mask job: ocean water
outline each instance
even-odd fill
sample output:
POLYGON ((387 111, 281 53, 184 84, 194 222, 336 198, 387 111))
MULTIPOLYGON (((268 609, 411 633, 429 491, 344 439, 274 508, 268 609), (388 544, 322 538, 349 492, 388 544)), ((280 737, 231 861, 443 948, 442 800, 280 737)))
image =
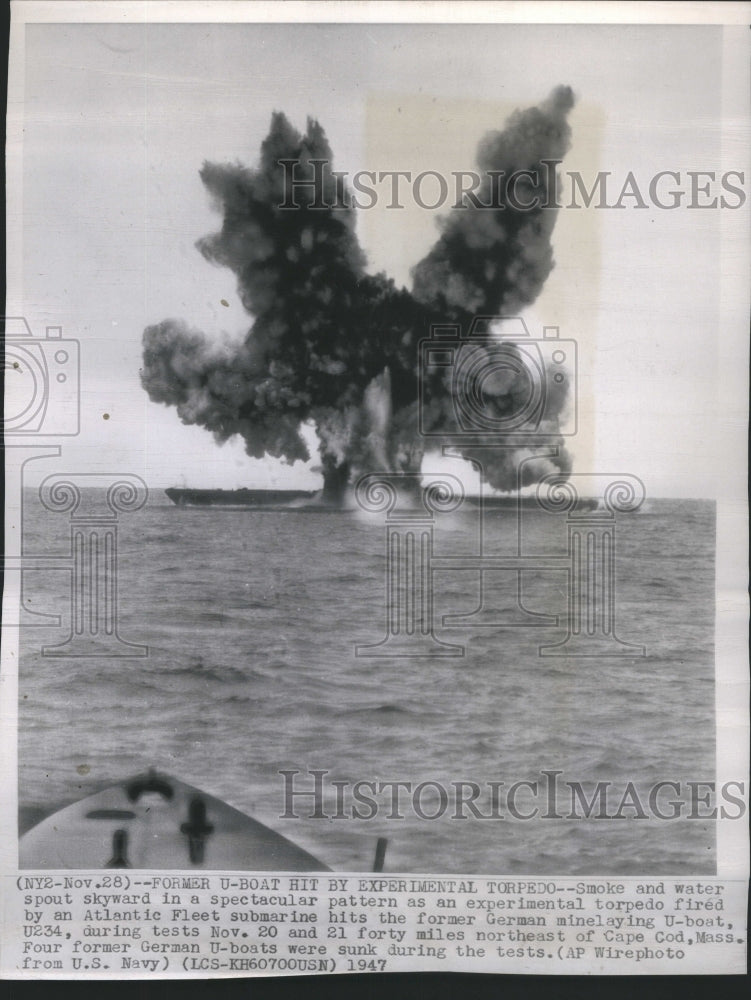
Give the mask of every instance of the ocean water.
MULTIPOLYGON (((706 501, 654 501, 617 521, 615 606, 620 639, 646 647, 647 655, 540 657, 537 648, 566 638, 567 576, 562 570, 487 573, 482 613, 458 627, 443 627, 443 616, 469 614, 481 603, 478 572, 448 568, 434 576, 434 619, 439 640, 465 647, 463 657, 357 656, 354 645, 380 642, 386 633, 384 520, 352 511, 179 509, 154 490, 145 509, 120 516, 117 577, 120 637, 149 647, 145 658, 42 656, 41 647, 63 642, 70 631, 70 574, 66 571, 26 572, 23 597, 28 610, 62 615, 61 626, 23 627, 19 682, 19 805, 22 825, 64 803, 154 765, 225 800, 299 843, 335 870, 370 871, 377 836, 388 837, 385 871, 482 874, 553 873, 565 874, 712 873, 715 869, 714 825, 702 819, 637 819, 626 809, 621 819, 477 818, 451 801, 443 816, 429 820, 441 802, 426 789, 418 816, 408 795, 394 819, 391 794, 381 795, 375 819, 351 818, 351 788, 345 788, 342 819, 337 817, 331 781, 437 782, 475 781, 482 787, 479 812, 493 813, 488 782, 541 781, 541 770, 561 770, 560 780, 579 782, 590 794, 598 780, 645 790, 657 781, 712 780, 714 773, 714 505, 706 501), (285 818, 284 770, 298 770, 295 788, 313 789, 312 769, 326 770, 324 817, 311 818, 311 799, 293 800, 299 818, 285 818)), ((473 555, 482 541, 484 554, 566 555, 566 516, 532 511, 471 510, 436 517, 433 543, 436 556, 473 555)), ((70 545, 68 516, 43 510, 34 491, 26 491, 23 543, 26 553, 67 554, 70 545)), ((519 792, 519 810, 528 811, 532 799, 519 792)), ((558 813, 571 811, 565 794, 558 813)))

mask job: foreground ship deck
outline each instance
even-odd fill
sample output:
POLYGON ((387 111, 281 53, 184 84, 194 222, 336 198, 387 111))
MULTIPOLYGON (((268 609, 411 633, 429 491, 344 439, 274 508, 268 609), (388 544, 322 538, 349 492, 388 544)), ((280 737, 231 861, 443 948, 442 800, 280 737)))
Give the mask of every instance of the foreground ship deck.
POLYGON ((115 868, 280 871, 330 871, 327 866, 289 840, 222 801, 168 775, 153 771, 116 784, 61 809, 32 827, 19 839, 19 867, 30 869, 82 869, 115 868))

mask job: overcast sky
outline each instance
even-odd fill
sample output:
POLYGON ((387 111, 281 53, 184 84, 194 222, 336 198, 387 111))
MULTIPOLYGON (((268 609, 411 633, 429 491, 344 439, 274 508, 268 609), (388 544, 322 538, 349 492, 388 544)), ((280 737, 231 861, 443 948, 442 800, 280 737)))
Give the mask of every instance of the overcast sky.
MULTIPOLYGON (((27 25, 23 147, 23 284, 11 288, 7 312, 26 316, 36 336, 54 324, 81 342, 82 434, 63 445, 71 471, 133 472, 153 486, 318 486, 319 479, 308 467, 247 459, 239 440, 218 448, 208 431, 182 425, 173 409, 150 403, 138 380, 143 327, 173 316, 212 333, 242 334, 251 323, 238 300, 233 273, 206 263, 194 242, 221 227, 197 173, 204 160, 255 162, 273 110, 283 110, 299 129, 309 114, 321 120, 340 170, 471 170, 477 141, 515 109, 537 104, 560 82, 572 86, 578 102, 571 116, 573 147, 562 167, 592 181, 599 170, 611 171, 616 195, 631 170, 646 195, 653 174, 667 170, 681 172, 680 189, 689 190, 688 170, 747 170, 744 124, 722 91, 731 33, 718 27, 515 25, 328 25, 112 24, 27 25)), ((718 402, 725 353, 744 365, 744 320, 734 326, 721 276, 729 239, 747 239, 748 211, 635 208, 632 198, 623 210, 561 210, 554 235, 556 268, 526 320, 534 337, 550 324, 579 343, 579 434, 571 443, 577 472, 628 472, 641 476, 652 496, 713 496, 722 488, 724 428, 743 412, 718 402)), ((388 210, 384 202, 360 214, 357 230, 373 271, 386 270, 401 284, 437 236, 437 210, 388 210)))

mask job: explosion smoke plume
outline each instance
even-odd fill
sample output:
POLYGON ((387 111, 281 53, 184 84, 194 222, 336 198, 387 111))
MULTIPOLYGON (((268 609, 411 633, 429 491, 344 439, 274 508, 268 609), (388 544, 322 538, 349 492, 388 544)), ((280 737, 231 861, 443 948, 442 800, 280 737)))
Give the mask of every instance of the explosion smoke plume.
MULTIPOLYGON (((242 303, 254 319, 243 343, 218 342, 174 319, 145 329, 142 383, 152 400, 175 406, 182 422, 206 427, 221 442, 239 433, 250 456, 270 455, 289 462, 310 457, 300 429, 312 421, 319 436, 325 491, 333 499, 354 473, 387 469, 419 471, 424 443, 417 431, 418 341, 429 334, 431 323, 468 324, 475 313, 512 315, 536 299, 553 265, 550 238, 556 215, 555 208, 522 208, 502 197, 492 209, 467 200, 449 213, 435 246, 413 270, 413 291, 398 287, 384 274, 370 275, 355 232, 355 212, 340 181, 334 176, 331 150, 320 124, 309 119, 305 134, 295 131, 282 113, 275 113, 256 168, 205 163, 200 176, 223 216, 222 230, 196 244, 206 259, 234 270, 242 303), (297 160, 296 209, 280 207, 289 199, 288 178, 279 165, 282 160, 297 160), (316 178, 318 189, 300 187, 299 180, 316 178)), ((487 134, 478 148, 478 165, 483 173, 480 201, 495 205, 494 177, 528 171, 515 193, 524 204, 553 202, 546 160, 561 160, 571 141, 566 116, 574 101, 570 88, 558 87, 542 106, 514 113, 503 131, 487 134)), ((422 385, 432 427, 440 429, 450 416, 451 387, 435 377, 422 385)), ((481 457, 488 483, 504 490, 517 486, 514 463, 508 451, 489 464, 489 452, 481 457)), ((560 447, 555 468, 569 469, 554 417, 544 429, 560 447)), ((501 385, 499 396, 513 398, 514 385, 501 385)), ((550 462, 540 457, 540 476, 550 462)))

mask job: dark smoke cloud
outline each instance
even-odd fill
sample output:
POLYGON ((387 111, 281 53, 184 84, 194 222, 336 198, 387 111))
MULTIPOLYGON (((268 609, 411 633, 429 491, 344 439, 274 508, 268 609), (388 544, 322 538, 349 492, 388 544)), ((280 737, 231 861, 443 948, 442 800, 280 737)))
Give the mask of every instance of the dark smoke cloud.
MULTIPOLYGON (((237 277, 238 293, 253 322, 243 342, 217 341, 172 319, 145 329, 142 382, 152 400, 176 407, 182 422, 204 426, 221 442, 239 433, 250 456, 271 455, 289 462, 310 457, 300 429, 312 421, 319 437, 324 481, 332 497, 359 471, 419 469, 424 443, 417 430, 418 341, 428 335, 432 323, 450 321, 466 326, 475 313, 514 313, 534 301, 553 265, 550 241, 555 210, 521 210, 502 200, 498 209, 457 206, 452 210, 433 249, 413 270, 413 291, 398 288, 385 274, 370 275, 355 232, 355 212, 334 174, 331 148, 319 123, 309 119, 304 135, 295 130, 282 113, 274 113, 257 169, 235 164, 204 164, 200 177, 224 219, 221 230, 196 244, 208 262, 231 268, 237 277), (284 159, 297 161, 296 180, 319 178, 318 192, 297 185, 294 196, 299 208, 281 208, 290 199, 289 176, 278 163, 284 159)), ((540 180, 536 189, 517 186, 517 195, 527 202, 535 192, 547 198, 543 159, 561 159, 571 139, 564 117, 574 102, 569 88, 558 88, 541 107, 514 113, 504 130, 484 137, 477 152, 481 171, 535 171, 540 180)), ((441 378, 425 377, 423 392, 434 429, 451 426, 451 387, 441 378)), ((504 490, 517 486, 508 452, 491 465, 483 454, 487 481, 504 490)), ((498 405, 511 405, 520 387, 500 386, 498 405)), ((555 408, 548 408, 550 441, 559 440, 555 408)), ((487 178, 479 195, 486 204, 492 195, 487 178)), ((565 471, 568 460, 565 454, 556 466, 565 471)))
POLYGON ((513 208, 503 189, 511 177, 520 175, 510 194, 517 204, 554 204, 553 192, 547 188, 553 173, 541 164, 546 160, 561 160, 570 146, 570 130, 565 117, 573 105, 573 93, 569 87, 558 87, 540 107, 514 112, 503 131, 487 134, 478 146, 477 161, 482 181, 478 199, 481 205, 499 205, 498 209, 481 207, 466 197, 463 206, 455 208, 444 223, 442 235, 428 254, 413 270, 414 297, 449 316, 456 313, 513 315, 535 300, 554 265, 550 240, 557 212, 540 207, 529 209, 513 208), (529 170, 531 178, 520 174, 529 170))
MULTIPOLYGON (((560 161, 571 146, 571 130, 565 118, 575 102, 570 87, 558 87, 541 106, 513 113, 503 130, 488 133, 479 144, 476 162, 483 180, 475 201, 468 198, 442 222, 442 234, 432 249, 412 271, 414 296, 444 320, 457 322, 466 330, 474 315, 515 315, 535 301, 554 265, 551 241, 557 211, 543 206, 555 204, 555 172, 545 161, 560 161), (506 185, 514 176, 519 178, 510 189, 510 199, 506 185), (514 206, 538 205, 532 209, 514 206)), ((571 461, 559 432, 559 418, 566 404, 565 393, 549 378, 545 422, 515 426, 518 450, 459 448, 462 455, 481 464, 485 481, 495 488, 506 491, 529 485, 551 471, 570 472, 571 461), (536 447, 523 443, 532 434, 543 437, 545 444, 536 447), (518 471, 521 459, 525 460, 520 483, 518 471), (557 446, 558 454, 551 457, 552 445, 557 446)), ((454 404, 449 372, 444 377, 436 376, 423 387, 424 396, 431 400, 427 428, 437 431, 451 423, 454 404)), ((509 378, 497 386, 493 406, 499 414, 519 412, 529 388, 525 380, 509 378)))
POLYGON ((147 329, 144 339, 142 382, 152 400, 175 406, 183 423, 200 425, 213 432, 218 442, 224 442, 238 433, 244 440, 247 453, 257 459, 267 454, 290 461, 309 458, 305 443, 300 434, 300 413, 304 411, 303 398, 285 381, 281 368, 263 371, 252 344, 215 343, 178 320, 166 320, 147 329))

